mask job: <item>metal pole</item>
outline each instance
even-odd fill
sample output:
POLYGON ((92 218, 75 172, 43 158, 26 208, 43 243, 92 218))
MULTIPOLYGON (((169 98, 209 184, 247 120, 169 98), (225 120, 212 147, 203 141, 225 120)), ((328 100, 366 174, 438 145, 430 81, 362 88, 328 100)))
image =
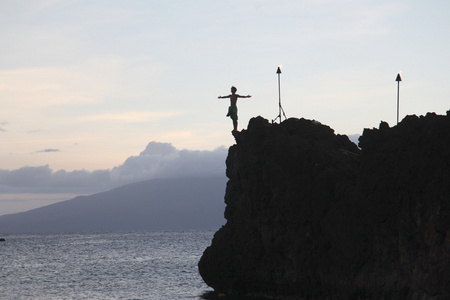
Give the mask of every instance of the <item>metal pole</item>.
POLYGON ((278 75, 278 79, 279 95, 279 109, 280 125, 281 123, 281 97, 280 82, 280 76, 281 72, 279 72, 278 75))
POLYGON ((396 80, 398 84, 397 101, 397 126, 399 122, 399 89, 400 81, 402 81, 400 73, 399 72, 396 78, 396 80))
POLYGON ((281 91, 280 82, 281 66, 279 66, 277 70, 278 77, 278 81, 279 97, 279 114, 276 118, 272 120, 272 125, 279 117, 280 121, 280 125, 282 121, 281 113, 283 112, 283 114, 285 117, 286 120, 286 116, 283 109, 281 105, 281 91))
POLYGON ((397 99, 397 126, 399 122, 399 87, 400 81, 396 81, 398 82, 398 86, 397 99))

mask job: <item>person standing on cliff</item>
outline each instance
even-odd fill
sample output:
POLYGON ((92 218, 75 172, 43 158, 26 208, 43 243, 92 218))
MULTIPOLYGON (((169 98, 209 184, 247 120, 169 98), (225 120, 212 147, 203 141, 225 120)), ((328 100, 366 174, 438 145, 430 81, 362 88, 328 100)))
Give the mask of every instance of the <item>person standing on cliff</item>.
POLYGON ((238 118, 237 114, 238 110, 236 105, 237 103, 237 99, 240 98, 250 98, 251 96, 252 95, 243 96, 235 93, 237 91, 236 87, 232 86, 231 89, 231 94, 226 96, 220 96, 217 98, 221 99, 226 98, 230 98, 230 104, 227 115, 226 116, 231 118, 233 122, 233 131, 237 131, 238 122, 238 118))

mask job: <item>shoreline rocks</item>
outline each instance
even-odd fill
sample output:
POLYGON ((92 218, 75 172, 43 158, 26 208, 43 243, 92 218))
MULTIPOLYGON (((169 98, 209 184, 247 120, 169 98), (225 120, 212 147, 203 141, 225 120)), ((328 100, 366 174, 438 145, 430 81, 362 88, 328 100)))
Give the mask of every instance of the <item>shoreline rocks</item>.
POLYGON ((211 246, 206 249, 199 263, 199 271, 205 282, 216 290, 243 295, 254 295, 277 299, 302 298, 322 299, 423 298, 450 297, 450 168, 450 117, 428 114, 424 117, 409 116, 392 129, 383 121, 378 129, 365 129, 359 143, 360 149, 345 136, 335 135, 332 129, 315 121, 291 118, 279 124, 271 124, 261 117, 251 119, 247 130, 234 133, 236 144, 230 147, 226 163, 228 180, 225 198, 227 223, 215 234, 211 246))

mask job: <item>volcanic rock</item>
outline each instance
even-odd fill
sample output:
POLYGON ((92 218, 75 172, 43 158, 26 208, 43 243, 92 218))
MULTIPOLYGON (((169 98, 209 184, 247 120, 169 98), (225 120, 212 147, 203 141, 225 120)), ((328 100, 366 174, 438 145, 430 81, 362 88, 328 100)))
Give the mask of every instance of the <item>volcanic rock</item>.
POLYGON ((205 282, 217 291, 250 296, 262 296, 275 299, 450 299, 450 117, 428 114, 424 117, 409 116, 392 129, 383 121, 378 128, 366 129, 360 139, 359 148, 344 135, 336 135, 331 128, 316 121, 292 118, 278 124, 271 124, 261 117, 251 119, 246 130, 234 133, 236 144, 230 147, 226 163, 228 180, 225 197, 227 223, 215 234, 211 245, 205 251, 199 263, 199 271, 205 282))

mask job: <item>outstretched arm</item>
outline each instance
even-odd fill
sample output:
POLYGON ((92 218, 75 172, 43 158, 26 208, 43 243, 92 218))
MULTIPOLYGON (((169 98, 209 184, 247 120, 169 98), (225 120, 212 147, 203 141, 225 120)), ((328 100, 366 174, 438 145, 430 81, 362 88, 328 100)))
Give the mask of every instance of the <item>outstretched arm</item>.
POLYGON ((250 95, 244 96, 240 95, 237 96, 240 98, 249 98, 252 96, 250 95))
POLYGON ((229 96, 218 96, 219 99, 228 98, 230 98, 231 95, 227 95, 229 96))

